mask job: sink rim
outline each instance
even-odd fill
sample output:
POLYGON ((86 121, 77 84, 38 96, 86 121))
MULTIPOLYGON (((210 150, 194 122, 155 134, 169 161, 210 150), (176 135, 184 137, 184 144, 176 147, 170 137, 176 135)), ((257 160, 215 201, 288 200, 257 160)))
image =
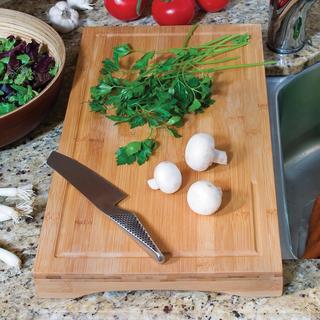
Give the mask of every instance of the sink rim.
POLYGON ((299 259, 293 252, 292 247, 292 242, 289 224, 287 202, 285 187, 284 166, 284 162, 281 141, 279 114, 279 101, 278 97, 282 90, 293 81, 297 80, 316 69, 320 68, 320 63, 317 63, 312 66, 299 73, 294 75, 275 77, 267 77, 267 85, 269 108, 269 114, 271 134, 273 159, 277 201, 280 235, 282 255, 282 259, 299 259))

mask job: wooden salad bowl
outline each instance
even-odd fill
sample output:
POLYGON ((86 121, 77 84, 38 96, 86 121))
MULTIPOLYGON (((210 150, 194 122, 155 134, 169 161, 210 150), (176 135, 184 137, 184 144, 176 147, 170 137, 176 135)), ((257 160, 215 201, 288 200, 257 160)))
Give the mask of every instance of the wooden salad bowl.
POLYGON ((0 37, 6 37, 10 35, 18 36, 29 42, 33 39, 42 44, 46 44, 49 50, 49 54, 54 58, 59 67, 58 72, 48 85, 34 98, 24 105, 7 114, 0 116, 0 127, 1 131, 0 140, 0 148, 15 141, 24 136, 38 126, 50 109, 58 93, 61 84, 62 74, 64 68, 66 55, 65 48, 63 41, 57 32, 46 23, 30 15, 13 10, 4 9, 0 9, 0 37))

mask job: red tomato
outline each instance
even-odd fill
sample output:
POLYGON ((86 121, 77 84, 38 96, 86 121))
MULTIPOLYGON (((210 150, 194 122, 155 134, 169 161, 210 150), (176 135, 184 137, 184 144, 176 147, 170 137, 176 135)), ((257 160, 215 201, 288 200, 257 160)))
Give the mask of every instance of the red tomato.
POLYGON ((225 8, 229 1, 227 0, 197 0, 199 4, 202 8, 203 9, 208 12, 217 12, 225 8))
POLYGON ((152 5, 152 15, 155 21, 160 25, 180 25, 189 24, 192 20, 194 16, 195 12, 195 0, 153 0, 152 5))
POLYGON ((286 5, 289 0, 282 0, 278 1, 278 8, 281 8, 286 5))
POLYGON ((148 0, 142 0, 141 3, 140 10, 141 11, 137 12, 138 7, 137 6, 139 0, 104 0, 104 3, 105 7, 110 14, 117 19, 127 21, 134 20, 140 17, 143 11, 146 6, 148 0))

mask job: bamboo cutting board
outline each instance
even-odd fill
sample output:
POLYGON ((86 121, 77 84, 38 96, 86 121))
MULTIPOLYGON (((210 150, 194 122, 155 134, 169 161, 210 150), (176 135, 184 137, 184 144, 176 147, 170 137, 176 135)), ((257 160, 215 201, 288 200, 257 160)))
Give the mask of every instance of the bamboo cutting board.
MULTIPOLYGON (((137 213, 161 249, 169 254, 169 260, 162 266, 156 263, 122 231, 63 178, 55 173, 52 181, 34 271, 37 294, 44 297, 76 297, 97 291, 146 289, 208 290, 255 296, 271 296, 280 295, 282 291, 282 267, 280 250, 269 121, 264 68, 260 67, 232 70, 215 75, 214 92, 215 104, 202 114, 190 116, 184 127, 180 131, 184 137, 176 139, 163 132, 159 133, 158 140, 162 143, 154 155, 145 165, 116 166, 114 154, 118 147, 146 135, 147 129, 130 130, 127 125, 113 126, 112 122, 100 115, 89 111, 87 102, 90 98, 89 87, 96 85, 102 61, 105 57, 111 57, 113 46, 129 42, 133 47, 143 50, 157 50, 181 46, 189 26, 173 27, 110 27, 88 28, 84 30, 75 77, 66 115, 59 151, 78 160, 109 180, 129 195, 119 206, 137 213), (204 172, 195 172, 188 168, 184 161, 184 148, 189 138, 196 132, 208 132, 216 137, 217 148, 227 151, 230 160, 227 166, 215 166, 204 172), (224 189, 222 208, 214 216, 198 216, 187 207, 186 196, 189 185, 200 179, 208 179, 224 189), (155 165, 162 160, 174 161, 183 173, 183 186, 176 194, 170 195, 149 189, 146 182, 152 175, 155 165)), ((263 54, 260 25, 214 25, 199 27, 189 44, 199 44, 221 35, 248 32, 252 38, 250 45, 228 55, 240 55, 239 63, 250 63, 263 61, 263 54)))

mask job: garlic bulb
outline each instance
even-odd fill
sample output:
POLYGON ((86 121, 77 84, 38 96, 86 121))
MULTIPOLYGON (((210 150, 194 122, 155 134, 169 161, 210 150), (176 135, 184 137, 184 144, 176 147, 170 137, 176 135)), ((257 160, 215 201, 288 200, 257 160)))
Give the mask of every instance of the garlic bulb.
POLYGON ((62 33, 67 33, 73 30, 79 26, 79 15, 77 11, 69 7, 68 3, 64 1, 59 1, 50 9, 48 14, 50 22, 56 30, 62 33))
POLYGON ((93 5, 90 0, 67 0, 68 5, 72 8, 74 9, 83 10, 91 10, 93 9, 93 5))

